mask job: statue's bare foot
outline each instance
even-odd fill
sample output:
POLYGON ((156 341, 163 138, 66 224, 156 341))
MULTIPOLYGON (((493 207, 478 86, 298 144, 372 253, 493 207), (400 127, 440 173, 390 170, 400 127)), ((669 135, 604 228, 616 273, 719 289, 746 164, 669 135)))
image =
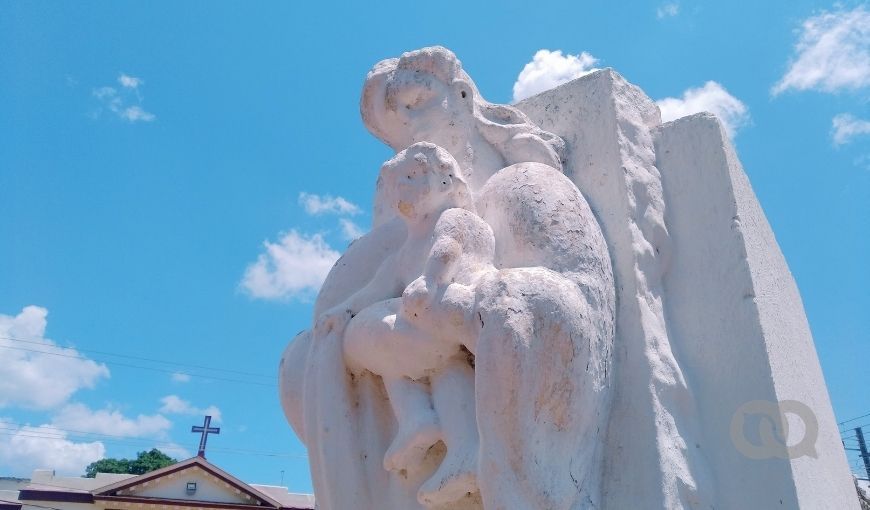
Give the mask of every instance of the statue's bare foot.
POLYGON ((435 421, 412 424, 400 424, 399 429, 384 457, 384 468, 391 472, 409 468, 421 464, 428 450, 442 438, 441 428, 435 421))
POLYGON ((477 448, 452 448, 455 453, 451 453, 451 448, 448 444, 448 452, 435 474, 424 483, 418 492, 418 501, 426 507, 438 507, 456 502, 468 494, 473 494, 479 490, 477 483, 477 448))

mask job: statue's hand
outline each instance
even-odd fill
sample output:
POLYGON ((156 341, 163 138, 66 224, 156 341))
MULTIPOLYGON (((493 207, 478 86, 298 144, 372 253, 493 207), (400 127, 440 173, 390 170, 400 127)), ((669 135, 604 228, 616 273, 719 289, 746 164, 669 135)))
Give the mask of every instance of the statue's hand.
POLYGON ((315 336, 319 338, 332 333, 341 334, 352 317, 351 311, 345 307, 341 306, 336 306, 322 313, 317 319, 314 330, 315 336))
POLYGON ((429 286, 425 277, 421 276, 409 284, 403 292, 402 301, 402 306, 406 314, 410 318, 415 318, 421 316, 430 309, 434 295, 429 286))

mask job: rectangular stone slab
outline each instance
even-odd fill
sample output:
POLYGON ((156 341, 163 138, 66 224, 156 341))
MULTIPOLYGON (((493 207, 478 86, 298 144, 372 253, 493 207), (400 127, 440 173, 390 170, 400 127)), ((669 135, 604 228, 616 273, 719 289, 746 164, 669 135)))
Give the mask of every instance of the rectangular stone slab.
MULTIPOLYGON (((567 146, 565 170, 585 195, 600 222, 611 251, 618 295, 614 367, 616 387, 608 434, 604 472, 604 508, 859 508, 820 368, 797 289, 754 194, 723 130, 712 116, 695 116, 662 126, 657 106, 640 90, 607 68, 522 101, 517 106, 542 128, 563 137, 567 146), (730 435, 731 420, 741 405, 757 400, 775 402, 794 400, 806 403, 819 423, 818 457, 754 460, 739 452, 730 435)), ((757 440, 760 416, 747 417, 746 435, 757 440)), ((803 424, 794 420, 790 435, 799 441, 803 424)))
MULTIPOLYGON (((699 406, 705 448, 717 487, 717 501, 725 508, 858 508, 856 496, 828 394, 798 289, 745 173, 724 130, 712 114, 698 114, 662 125, 656 136, 657 165, 661 169, 667 207, 666 219, 674 245, 671 269, 664 278, 671 342, 680 346, 681 358, 699 406), (794 458, 749 459, 733 447, 730 428, 734 414, 744 403, 757 400, 779 402, 796 401, 805 404, 817 419, 818 439, 813 443, 813 424, 790 412, 789 445, 801 444, 805 437, 808 450, 791 452, 794 458)), ((754 433, 760 416, 748 417, 745 426, 747 440, 762 445, 754 433)))

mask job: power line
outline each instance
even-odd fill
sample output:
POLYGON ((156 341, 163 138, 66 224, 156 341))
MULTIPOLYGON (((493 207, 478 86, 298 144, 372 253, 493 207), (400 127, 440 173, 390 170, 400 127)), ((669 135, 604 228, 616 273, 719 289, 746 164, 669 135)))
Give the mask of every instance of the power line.
POLYGON ((850 419, 840 422, 838 422, 838 425, 841 426, 847 423, 849 423, 856 420, 870 416, 870 413, 868 413, 863 415, 850 419))
MULTIPOLYGON (((4 430, 19 431, 24 427, 29 427, 36 430, 27 430, 22 432, 25 433, 44 435, 48 438, 65 439, 65 434, 69 434, 75 436, 98 436, 93 439, 103 440, 109 442, 127 442, 134 441, 158 444, 163 445, 168 448, 176 448, 181 446, 175 443, 139 436, 131 436, 117 435, 95 432, 77 430, 58 427, 51 425, 51 430, 41 429, 24 424, 8 421, 0 421, 0 429, 4 430), (51 434, 56 434, 56 436, 51 436, 51 434)), ((279 453, 223 447, 217 447, 217 449, 224 449, 230 451, 247 452, 265 455, 308 457, 307 455, 301 454, 279 453)))
MULTIPOLYGON (((103 355, 194 369, 228 373, 271 380, 276 380, 276 378, 250 372, 197 365, 90 349, 66 347, 46 342, 41 342, 0 335, 0 339, 41 346, 47 349, 55 349, 66 352, 55 352, 0 344, 0 348, 75 359, 104 363, 112 366, 139 369, 171 374, 178 373, 178 370, 171 370, 159 367, 144 366, 112 360, 90 358, 68 352, 73 351, 91 352, 103 355)), ((7 421, 0 421, 0 435, 15 436, 46 440, 64 440, 68 435, 111 443, 135 446, 150 445, 161 446, 166 449, 179 449, 181 445, 174 443, 141 437, 115 435, 67 429, 52 426, 52 430, 23 430, 2 425, 30 426, 7 421)), ((212 451, 231 454, 289 458, 307 459, 307 455, 278 452, 273 452, 224 447, 212 447, 212 451)), ((203 374, 184 372, 188 376, 213 380, 256 385, 275 388, 278 384, 203 374)))
POLYGON ((130 359, 164 364, 178 366, 184 368, 192 368, 219 372, 234 373, 232 374, 274 379, 270 376, 265 376, 259 373, 248 372, 230 369, 213 367, 158 359, 132 355, 115 353, 93 349, 73 347, 65 347, 48 343, 7 336, 0 336, 0 339, 61 349, 95 353, 105 355, 130 359))
MULTIPOLYGON (((98 437, 92 439, 103 442, 132 446, 149 445, 169 450, 184 448, 180 444, 144 438, 131 437, 123 439, 111 439, 111 437, 121 437, 92 433, 84 433, 100 436, 108 436, 109 439, 98 437)), ((273 452, 227 447, 212 447, 210 451, 221 453, 244 455, 273 457, 303 459, 307 459, 307 455, 279 452, 273 452)), ((49 431, 24 430, 0 426, 0 435, 23 437, 47 440, 64 440, 68 437, 62 433, 53 433, 49 431)))
POLYGON ((13 430, 20 430, 24 427, 28 427, 39 430, 32 431, 43 434, 59 433, 63 438, 63 433, 71 434, 77 436, 96 436, 105 438, 122 439, 131 439, 147 441, 157 441, 152 438, 137 436, 114 435, 96 432, 85 431, 66 429, 49 424, 50 429, 40 429, 40 427, 34 427, 30 425, 8 421, 0 422, 0 429, 13 430))
MULTIPOLYGON (((841 440, 857 440, 858 436, 857 431, 856 433, 854 428, 853 429, 849 431, 844 431, 840 433, 842 434, 851 433, 851 435, 847 436, 841 437, 841 440)), ((870 427, 870 422, 868 422, 855 428, 859 428, 870 427)))
MULTIPOLYGON (((133 368, 171 374, 177 373, 176 370, 163 369, 158 367, 149 367, 113 361, 87 358, 87 357, 62 353, 42 351, 28 348, 4 345, 0 345, 0 349, 7 349, 31 352, 42 354, 83 360, 88 361, 97 361, 111 365, 129 368, 133 368)), ((222 381, 256 385, 275 388, 278 384, 274 383, 268 383, 238 379, 234 379, 201 374, 186 373, 192 377, 222 381)))

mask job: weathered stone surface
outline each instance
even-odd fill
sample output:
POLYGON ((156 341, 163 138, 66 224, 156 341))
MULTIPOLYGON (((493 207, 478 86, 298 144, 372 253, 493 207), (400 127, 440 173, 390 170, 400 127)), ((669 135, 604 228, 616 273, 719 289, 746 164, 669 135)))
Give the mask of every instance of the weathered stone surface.
POLYGON ((537 127, 515 108, 486 102, 453 54, 442 48, 427 48, 376 64, 367 78, 360 107, 367 127, 398 153, 382 167, 377 183, 374 230, 352 245, 327 278, 316 303, 313 329, 300 334, 286 350, 281 365, 281 396, 288 419, 307 445, 320 509, 366 508, 591 508, 600 506, 604 437, 610 408, 615 295, 610 256, 598 223, 579 189, 561 173, 562 140, 537 127))
POLYGON ((703 460, 687 444, 696 433, 693 404, 683 373, 670 343, 661 278, 668 269, 672 244, 664 219, 665 208, 660 174, 656 166, 651 130, 661 122, 657 106, 637 88, 607 68, 525 100, 517 105, 543 128, 562 136, 566 143, 566 172, 586 195, 601 224, 610 247, 616 281, 618 309, 617 314, 614 366, 616 385, 605 460, 604 484, 607 504, 613 508, 626 508, 649 503, 651 507, 679 508, 713 501, 702 488, 705 478, 697 476, 703 460))
MULTIPOLYGON (((614 365, 616 381, 604 475, 604 508, 772 508, 778 505, 797 508, 853 508, 856 504, 848 483, 848 470, 800 299, 791 275, 727 137, 715 119, 708 115, 693 116, 660 126, 657 108, 641 91, 610 70, 602 70, 528 99, 516 105, 541 127, 565 139, 565 170, 584 193, 601 223, 613 258, 618 304, 614 365), (818 457, 752 459, 739 452, 731 436, 732 420, 743 405, 758 400, 774 404, 795 400, 806 404, 819 424, 818 457)), ((799 416, 794 416, 789 444, 801 442, 805 424, 799 416)), ((758 421, 766 417, 754 415, 746 423, 747 440, 758 443, 758 421)))

